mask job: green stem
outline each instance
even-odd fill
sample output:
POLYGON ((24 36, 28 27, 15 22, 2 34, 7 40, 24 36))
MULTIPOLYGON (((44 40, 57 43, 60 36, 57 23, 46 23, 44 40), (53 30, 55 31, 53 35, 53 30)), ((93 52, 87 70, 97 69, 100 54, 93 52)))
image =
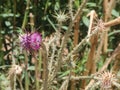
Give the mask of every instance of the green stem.
POLYGON ((19 79, 17 76, 17 79, 20 85, 20 90, 24 90, 23 87, 22 83, 22 79, 21 75, 19 79))
POLYGON ((41 52, 39 48, 39 63, 38 68, 39 66, 38 71, 39 69, 39 75, 41 71, 42 57, 41 52))
POLYGON ((40 89, 39 78, 40 80, 39 76, 40 78, 41 65, 41 59, 42 61, 41 55, 41 51, 39 49, 39 62, 36 58, 35 70, 36 78, 36 83, 35 81, 36 85, 36 90, 39 90, 40 89))
POLYGON ((35 82, 36 90, 39 90, 39 77, 38 64, 38 60, 36 58, 35 69, 35 82))
POLYGON ((14 90, 16 90, 16 74, 14 74, 14 90))
POLYGON ((48 57, 46 47, 43 42, 42 44, 41 42, 41 53, 42 51, 41 55, 42 54, 43 68, 43 90, 48 90, 48 57))
POLYGON ((16 18, 16 0, 13 0, 14 4, 13 7, 13 11, 14 15, 13 18, 13 30, 15 30, 16 18))
POLYGON ((26 24, 28 20, 27 18, 29 11, 29 6, 30 0, 27 0, 27 4, 24 17, 22 25, 22 29, 24 29, 26 24))
POLYGON ((29 77, 28 79, 28 73, 29 72, 25 71, 25 90, 29 90, 29 79, 28 81, 29 77))
POLYGON ((28 60, 27 51, 24 51, 25 59, 25 67, 26 65, 25 72, 25 90, 29 90, 29 79, 27 70, 28 60))

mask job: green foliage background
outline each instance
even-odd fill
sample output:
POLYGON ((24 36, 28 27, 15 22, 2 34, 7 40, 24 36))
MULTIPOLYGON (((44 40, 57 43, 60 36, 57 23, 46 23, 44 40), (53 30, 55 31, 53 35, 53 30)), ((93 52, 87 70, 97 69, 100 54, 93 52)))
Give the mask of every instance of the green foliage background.
MULTIPOLYGON (((9 68, 12 63, 11 56, 12 53, 9 52, 13 51, 17 46, 18 45, 14 45, 14 41, 19 35, 22 31, 22 25, 25 13, 27 0, 0 0, 0 83, 4 81, 2 79, 6 80, 5 76, 6 77, 7 77, 8 71, 9 68), (12 48, 7 48, 7 46, 11 47, 12 48)), ((50 35, 55 32, 54 26, 55 27, 59 26, 58 25, 56 18, 54 18, 55 12, 64 11, 67 13, 68 13, 68 0, 30 0, 29 12, 27 16, 28 23, 29 21, 29 13, 32 13, 34 16, 35 23, 35 27, 38 31, 42 33, 42 37, 45 38, 45 37, 50 35)), ((87 32, 89 23, 89 19, 87 16, 87 15, 91 10, 95 10, 100 18, 103 19, 104 14, 103 9, 103 0, 88 0, 88 1, 84 9, 83 8, 83 13, 81 17, 80 23, 80 30, 79 43, 87 34, 87 32)), ((120 25, 116 25, 116 26, 111 27, 111 29, 109 32, 109 43, 108 50, 110 54, 115 48, 116 48, 120 41, 120 25)), ((82 55, 78 61, 77 62, 77 68, 75 69, 75 73, 77 73, 79 75, 84 69, 84 65, 86 61, 88 53, 87 54, 88 49, 85 49, 84 51, 85 46, 84 45, 79 53, 82 55)), ((112 10, 111 19, 114 19, 120 16, 120 0, 116 0, 116 5, 114 9, 112 10)), ((74 14, 83 0, 75 0, 74 2, 73 9, 74 14)), ((69 70, 66 71, 66 69, 61 72, 59 77, 61 77, 66 76, 69 72, 69 70)), ((63 30, 63 33, 67 30, 69 21, 62 26, 63 30)), ((19 63, 19 59, 20 60, 24 58, 22 55, 20 55, 16 57, 17 63, 19 63)), ((27 23, 25 27, 26 30, 30 31, 30 25, 27 23)), ((3 88, 5 88, 4 85, 0 85, 0 90, 8 90, 3 88)), ((103 64, 103 61, 101 61, 98 65, 100 68, 103 64)), ((34 71, 34 67, 30 67, 29 69, 34 71)), ((102 60, 106 57, 104 57, 101 56, 102 60)), ((70 42, 73 43, 72 38, 70 42)), ((85 47, 88 47, 89 49, 89 45, 85 47)), ((5 83, 8 83, 9 81, 8 82, 6 81, 5 83)))

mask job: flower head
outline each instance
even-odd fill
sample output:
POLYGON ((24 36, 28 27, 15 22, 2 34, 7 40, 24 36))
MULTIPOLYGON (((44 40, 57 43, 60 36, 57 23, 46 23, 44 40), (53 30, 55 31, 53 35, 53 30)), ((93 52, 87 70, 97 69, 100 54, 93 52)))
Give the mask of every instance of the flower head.
POLYGON ((113 74, 109 72, 104 72, 98 75, 98 76, 100 83, 100 87, 104 89, 110 89, 112 86, 113 85, 117 86, 114 84, 117 83, 117 79, 114 74, 113 74))
POLYGON ((33 32, 35 33, 29 33, 25 34, 20 37, 21 46, 25 49, 29 51, 35 50, 33 51, 35 51, 39 50, 42 40, 41 34, 37 32, 33 32))
POLYGON ((105 31, 106 28, 103 21, 100 19, 101 20, 97 19, 96 18, 96 23, 95 21, 92 29, 95 30, 99 30, 101 33, 101 31, 105 31))
POLYGON ((114 75, 108 72, 105 72, 100 75, 101 77, 101 87, 104 88, 111 88, 112 85, 112 81, 114 80, 114 75))
POLYGON ((26 34, 25 34, 20 37, 20 41, 21 45, 24 49, 29 50, 30 48, 30 43, 31 39, 30 38, 30 34, 28 33, 26 34))
POLYGON ((68 15, 66 14, 64 13, 66 12, 62 12, 60 11, 59 13, 55 12, 55 16, 54 16, 57 20, 59 22, 64 22, 68 19, 68 15))
POLYGON ((40 47, 40 43, 42 42, 42 38, 40 34, 36 32, 36 33, 31 34, 30 38, 31 36, 31 41, 30 45, 33 50, 38 50, 40 47))

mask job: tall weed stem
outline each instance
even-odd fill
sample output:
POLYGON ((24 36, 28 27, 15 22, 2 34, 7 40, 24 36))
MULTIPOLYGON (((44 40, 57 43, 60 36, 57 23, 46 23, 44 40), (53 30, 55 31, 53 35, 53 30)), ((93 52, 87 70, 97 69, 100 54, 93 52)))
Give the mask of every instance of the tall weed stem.
POLYGON ((29 79, 27 70, 28 64, 28 60, 27 51, 24 51, 25 59, 25 67, 26 65, 25 72, 25 90, 29 90, 29 79))

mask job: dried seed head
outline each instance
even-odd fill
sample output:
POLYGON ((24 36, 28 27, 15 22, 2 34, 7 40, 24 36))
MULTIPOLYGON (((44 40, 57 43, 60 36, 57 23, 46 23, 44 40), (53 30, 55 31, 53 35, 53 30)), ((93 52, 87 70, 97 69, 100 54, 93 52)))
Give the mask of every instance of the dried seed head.
POLYGON ((94 24, 92 29, 94 30, 98 30, 102 32, 102 31, 106 29, 106 28, 103 21, 100 19, 101 20, 97 19, 96 18, 96 22, 94 24))
POLYGON ((105 26, 102 20, 98 20, 98 25, 97 25, 100 31, 101 30, 105 30, 105 26))
POLYGON ((115 75, 109 72, 104 72, 100 74, 99 73, 98 77, 100 80, 100 87, 104 89, 108 89, 112 87, 114 81, 115 83, 117 79, 116 79, 115 75))
POLYGON ((58 22, 64 22, 68 19, 68 15, 66 14, 64 13, 66 12, 61 12, 61 10, 58 14, 56 11, 54 17, 56 18, 58 22))

